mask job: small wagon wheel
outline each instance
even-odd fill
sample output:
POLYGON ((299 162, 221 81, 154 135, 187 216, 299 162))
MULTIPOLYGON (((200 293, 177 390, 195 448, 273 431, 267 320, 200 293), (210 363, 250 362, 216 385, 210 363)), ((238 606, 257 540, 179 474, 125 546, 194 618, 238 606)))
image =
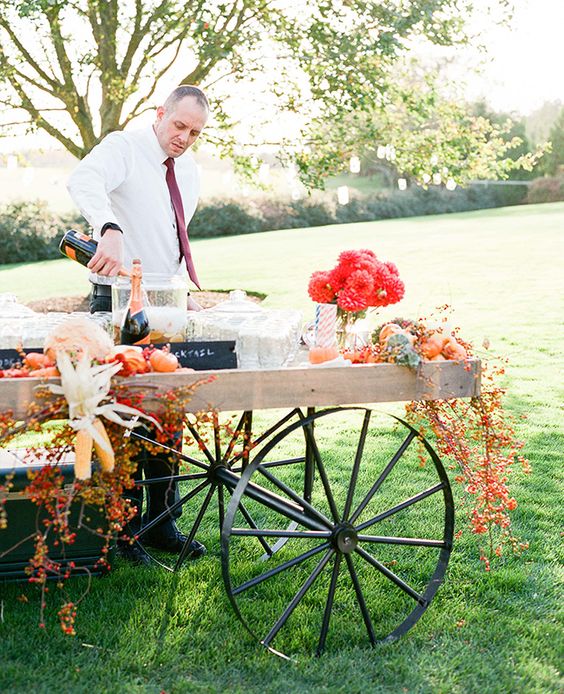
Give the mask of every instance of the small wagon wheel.
POLYGON ((222 532, 222 567, 227 593, 236 612, 250 633, 269 649, 278 654, 304 649, 322 652, 328 640, 343 647, 366 637, 371 644, 392 641, 407 632, 426 610, 443 579, 452 547, 454 516, 452 495, 446 472, 431 445, 408 424, 396 417, 393 428, 387 415, 384 426, 374 425, 374 419, 382 416, 363 408, 332 408, 312 414, 277 434, 244 470, 227 509, 222 532), (314 458, 316 478, 310 502, 293 490, 296 472, 286 468, 269 469, 268 461, 299 445, 304 436, 314 458), (287 538, 287 544, 266 565, 256 561, 256 538, 271 539, 287 538), (241 503, 253 514, 257 528, 250 528, 242 522, 241 503), (288 519, 296 524, 296 530, 287 530, 288 519))
MULTIPOLYGON (((241 473, 248 465, 256 450, 282 427, 295 418, 304 419, 304 414, 297 407, 253 438, 253 415, 251 411, 243 412, 237 424, 226 441, 221 438, 218 413, 212 415, 213 436, 211 441, 205 440, 196 426, 192 424, 187 425, 198 450, 191 455, 187 455, 165 445, 158 443, 133 430, 130 435, 168 452, 190 468, 189 472, 172 477, 147 479, 138 482, 139 487, 173 480, 180 484, 179 500, 165 512, 144 526, 138 534, 139 542, 143 545, 143 536, 180 507, 189 506, 192 511, 186 542, 173 567, 168 566, 153 556, 154 561, 167 569, 178 570, 186 559, 190 543, 194 540, 203 520, 216 496, 220 529, 224 521, 226 498, 226 490, 230 496, 237 484, 241 473)), ((303 445, 302 450, 294 457, 270 460, 267 466, 273 468, 304 463, 303 445)), ((258 546, 263 550, 263 558, 269 558, 284 542, 272 543, 258 535, 258 546)), ((249 528, 259 530, 243 502, 239 508, 249 528)))

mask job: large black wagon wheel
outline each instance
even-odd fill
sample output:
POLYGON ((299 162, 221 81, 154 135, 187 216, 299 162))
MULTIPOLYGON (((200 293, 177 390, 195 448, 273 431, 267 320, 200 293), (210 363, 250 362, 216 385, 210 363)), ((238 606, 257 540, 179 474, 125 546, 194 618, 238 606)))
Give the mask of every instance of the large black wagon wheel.
MULTIPOLYGON (((205 440, 197 426, 193 424, 188 425, 189 432, 196 445, 190 455, 153 441, 134 429, 130 436, 159 447, 187 465, 190 471, 171 477, 156 478, 139 481, 138 485, 143 486, 175 480, 179 485, 179 500, 165 512, 143 527, 138 534, 139 543, 143 544, 143 538, 146 533, 180 507, 197 512, 191 514, 191 522, 184 529, 188 539, 173 566, 169 566, 151 554, 153 560, 167 570, 177 571, 186 559, 190 544, 194 539, 209 508, 214 508, 213 500, 217 499, 219 529, 223 524, 226 502, 239 480, 241 472, 246 468, 260 446, 294 418, 304 419, 304 414, 296 408, 287 413, 258 435, 253 435, 253 413, 249 411, 243 412, 226 441, 221 437, 218 413, 212 413, 212 440, 205 440)), ((305 459, 303 448, 295 457, 273 459, 268 462, 267 467, 289 466, 304 463, 305 459)), ((269 558, 284 542, 271 542, 261 536, 257 536, 257 544, 263 554, 263 558, 269 558)), ((239 506, 247 527, 258 531, 258 527, 243 501, 239 506)), ((303 464, 299 466, 303 477, 303 464)), ((307 488, 303 490, 307 497, 307 488)))
POLYGON ((452 547, 454 514, 451 490, 444 467, 429 443, 404 421, 361 408, 332 408, 309 415, 277 434, 258 454, 243 472, 228 506, 222 531, 222 567, 227 593, 236 612, 250 633, 269 649, 279 654, 316 650, 320 655, 329 639, 332 647, 344 647, 367 638, 370 644, 392 641, 406 633, 425 612, 443 579, 452 547), (310 500, 304 499, 295 469, 269 467, 269 461, 298 448, 304 436, 315 466, 315 482, 310 500), (284 547, 265 564, 257 561, 256 539, 288 539, 284 547), (241 513, 242 504, 254 516, 257 528, 248 528, 241 513), (295 524, 289 531, 288 520, 295 524))

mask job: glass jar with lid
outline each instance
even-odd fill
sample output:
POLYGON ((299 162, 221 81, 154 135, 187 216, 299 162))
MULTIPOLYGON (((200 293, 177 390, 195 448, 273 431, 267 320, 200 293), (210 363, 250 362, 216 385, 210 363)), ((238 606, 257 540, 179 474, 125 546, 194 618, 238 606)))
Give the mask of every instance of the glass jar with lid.
MULTIPOLYGON (((187 315, 187 286, 183 278, 177 275, 171 276, 154 273, 143 273, 143 298, 150 325, 150 343, 182 342, 185 338, 187 315)), ((121 325, 131 292, 130 281, 128 277, 118 277, 116 281, 112 286, 112 321, 114 332, 114 341, 119 342, 121 325)))

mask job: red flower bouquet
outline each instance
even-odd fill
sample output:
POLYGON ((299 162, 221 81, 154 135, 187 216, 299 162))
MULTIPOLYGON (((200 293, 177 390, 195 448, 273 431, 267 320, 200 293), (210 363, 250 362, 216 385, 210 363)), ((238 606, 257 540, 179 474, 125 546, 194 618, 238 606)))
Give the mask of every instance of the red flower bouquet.
POLYGON ((367 308, 385 306, 399 302, 404 295, 405 288, 394 263, 379 261, 370 249, 344 251, 339 255, 338 264, 332 270, 314 272, 311 276, 308 287, 308 293, 313 300, 319 303, 336 303, 341 312, 354 313, 364 312, 367 308))

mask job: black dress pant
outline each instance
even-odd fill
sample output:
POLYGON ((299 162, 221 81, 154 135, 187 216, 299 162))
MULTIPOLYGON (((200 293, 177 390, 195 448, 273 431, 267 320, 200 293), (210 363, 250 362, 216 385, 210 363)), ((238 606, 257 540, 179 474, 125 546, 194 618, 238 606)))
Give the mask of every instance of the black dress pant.
MULTIPOLYGON (((125 498, 129 499, 137 510, 136 516, 131 520, 126 529, 129 534, 135 534, 140 530, 141 526, 153 520, 159 515, 171 507, 179 498, 178 485, 173 480, 140 486, 136 486, 124 494, 125 498), (146 499, 146 511, 142 513, 145 486, 147 488, 146 499)), ((178 461, 173 455, 166 451, 156 454, 150 452, 145 448, 136 456, 137 468, 133 474, 133 480, 138 481, 177 475, 179 467, 178 461)), ((111 287, 104 285, 98 285, 94 284, 90 298, 90 313, 103 312, 108 312, 112 310, 111 287)), ((141 426, 136 429, 142 435, 155 440, 155 430, 149 426, 141 426)), ((180 448, 182 443, 182 431, 179 431, 167 445, 173 448, 180 448)), ((169 514, 169 518, 162 521, 169 522, 180 517, 181 511, 180 507, 169 514)), ((156 529, 158 534, 158 525, 156 529)))

